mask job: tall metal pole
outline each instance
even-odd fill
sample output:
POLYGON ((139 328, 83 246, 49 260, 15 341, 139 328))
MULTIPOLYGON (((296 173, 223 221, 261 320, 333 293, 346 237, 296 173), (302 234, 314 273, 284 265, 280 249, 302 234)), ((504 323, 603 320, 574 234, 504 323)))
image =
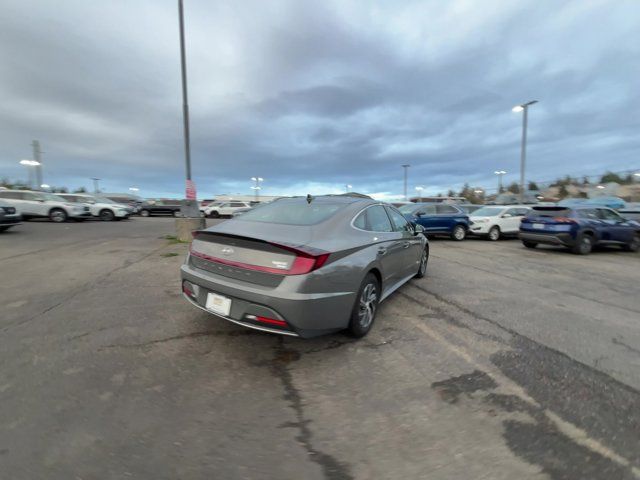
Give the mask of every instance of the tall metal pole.
POLYGON ((405 201, 408 201, 407 190, 407 176, 408 168, 411 166, 408 164, 407 164, 402 165, 402 166, 404 170, 404 197, 405 201))
POLYGON ((90 178, 93 180, 94 188, 94 193, 99 193, 99 186, 98 181, 99 183, 100 178, 90 178))
POLYGON ((254 187, 255 193, 255 201, 258 202, 259 200, 259 177, 255 177, 255 189, 254 187))
POLYGON ((40 190, 43 183, 42 172, 41 156, 41 152, 40 145, 38 140, 32 140, 33 154, 33 159, 39 163, 35 166, 36 186, 36 190, 40 190))
POLYGON ((520 204, 524 203, 525 170, 526 158, 527 127, 528 121, 528 105, 524 105, 523 116, 522 140, 521 147, 520 177, 520 181, 519 196, 520 204))
POLYGON ((189 130, 189 114, 187 88, 186 59, 184 33, 184 25, 183 2, 182 0, 178 0, 179 12, 180 40, 181 64, 182 87, 183 105, 184 142, 185 154, 186 179, 191 181, 190 137, 189 130))

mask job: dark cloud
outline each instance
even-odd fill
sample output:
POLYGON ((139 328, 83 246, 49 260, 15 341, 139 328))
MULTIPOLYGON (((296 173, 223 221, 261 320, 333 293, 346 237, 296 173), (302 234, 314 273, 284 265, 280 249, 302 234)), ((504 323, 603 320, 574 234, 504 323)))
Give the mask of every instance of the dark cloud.
MULTIPOLYGON (((517 178, 521 116, 510 112, 512 105, 535 98, 541 101, 531 109, 528 177, 535 179, 637 167, 639 115, 635 107, 638 103, 640 9, 632 2, 488 2, 333 2, 209 2, 188 0, 186 13, 192 134, 193 172, 203 195, 228 191, 250 193, 248 178, 257 174, 266 178, 264 193, 341 189, 347 182, 360 191, 402 193, 402 163, 411 163, 411 183, 441 192, 466 182, 490 188, 495 182, 492 171, 501 167, 517 178)), ((0 120, 0 176, 25 177, 17 160, 30 157, 29 142, 37 137, 44 145, 47 182, 77 186, 98 175, 109 190, 122 190, 135 183, 146 194, 181 194, 183 172, 181 107, 176 2, 58 2, 5 0, 0 21, 0 120)))

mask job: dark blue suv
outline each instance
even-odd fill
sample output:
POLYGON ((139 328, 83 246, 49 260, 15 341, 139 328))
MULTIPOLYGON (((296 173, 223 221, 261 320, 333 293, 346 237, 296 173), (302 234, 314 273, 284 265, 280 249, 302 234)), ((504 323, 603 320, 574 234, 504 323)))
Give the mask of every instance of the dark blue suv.
POLYGON ((398 209, 410 222, 423 226, 426 235, 442 234, 448 235, 453 239, 459 241, 464 240, 469 228, 469 217, 462 209, 454 205, 441 203, 417 203, 404 205, 398 209))
POLYGON ((617 245, 628 251, 638 251, 640 247, 640 223, 624 218, 612 209, 602 207, 583 205, 575 206, 534 206, 527 216, 521 221, 520 230, 520 237, 525 247, 534 249, 539 243, 565 246, 570 248, 574 254, 589 254, 595 245, 617 245))

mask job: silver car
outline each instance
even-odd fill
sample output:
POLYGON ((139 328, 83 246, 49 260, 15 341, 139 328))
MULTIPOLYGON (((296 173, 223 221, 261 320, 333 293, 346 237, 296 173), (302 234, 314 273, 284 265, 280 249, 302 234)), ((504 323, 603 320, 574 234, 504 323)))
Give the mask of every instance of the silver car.
POLYGON ((239 217, 195 233, 186 260, 181 268, 182 288, 185 298, 197 307, 235 323, 255 329, 292 336, 310 337, 346 329, 355 337, 367 335, 373 323, 379 303, 411 278, 425 276, 429 252, 428 242, 421 227, 413 227, 395 207, 362 196, 350 195, 285 198, 249 211, 239 217))

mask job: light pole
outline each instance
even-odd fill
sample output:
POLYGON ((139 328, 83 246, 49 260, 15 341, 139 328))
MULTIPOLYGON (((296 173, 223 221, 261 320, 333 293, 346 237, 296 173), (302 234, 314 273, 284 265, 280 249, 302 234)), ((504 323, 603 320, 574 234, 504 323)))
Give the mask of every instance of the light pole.
POLYGON ((42 185, 43 183, 42 174, 42 170, 41 153, 43 153, 40 148, 39 140, 33 140, 32 142, 33 152, 33 156, 34 160, 39 163, 35 167, 36 185, 42 185))
POLYGON ((503 177, 507 172, 503 170, 496 170, 498 171, 494 171, 494 174, 498 175, 498 194, 502 193, 503 185, 503 177))
POLYGON ((352 185, 348 184, 346 184, 345 187, 345 193, 349 193, 349 192, 352 187, 352 185))
POLYGON ((98 178, 91 178, 92 181, 93 179, 94 189, 94 193, 99 193, 99 184, 98 182, 102 179, 98 178))
POLYGON ((28 182, 29 188, 33 188, 33 178, 32 169, 29 167, 38 167, 41 163, 35 160, 24 159, 19 162, 19 163, 26 166, 27 167, 28 177, 28 182))
POLYGON ((264 181, 264 179, 260 177, 251 177, 251 178, 255 183, 255 185, 251 187, 254 191, 255 195, 255 201, 258 202, 259 200, 259 191, 261 188, 260 183, 264 181))
POLYGON ((419 194, 419 201, 422 202, 422 192, 424 189, 424 187, 422 186, 416 186, 415 189, 419 194))
POLYGON ((407 192, 407 180, 408 168, 411 166, 408 164, 407 164, 402 165, 402 166, 404 170, 404 197, 405 201, 408 201, 407 192))
POLYGON ((538 102, 537 100, 533 100, 526 103, 513 107, 512 111, 517 113, 519 112, 523 112, 523 122, 522 133, 521 152, 520 179, 519 198, 522 205, 524 202, 524 192, 525 174, 526 152, 527 129, 528 117, 528 107, 538 102))

